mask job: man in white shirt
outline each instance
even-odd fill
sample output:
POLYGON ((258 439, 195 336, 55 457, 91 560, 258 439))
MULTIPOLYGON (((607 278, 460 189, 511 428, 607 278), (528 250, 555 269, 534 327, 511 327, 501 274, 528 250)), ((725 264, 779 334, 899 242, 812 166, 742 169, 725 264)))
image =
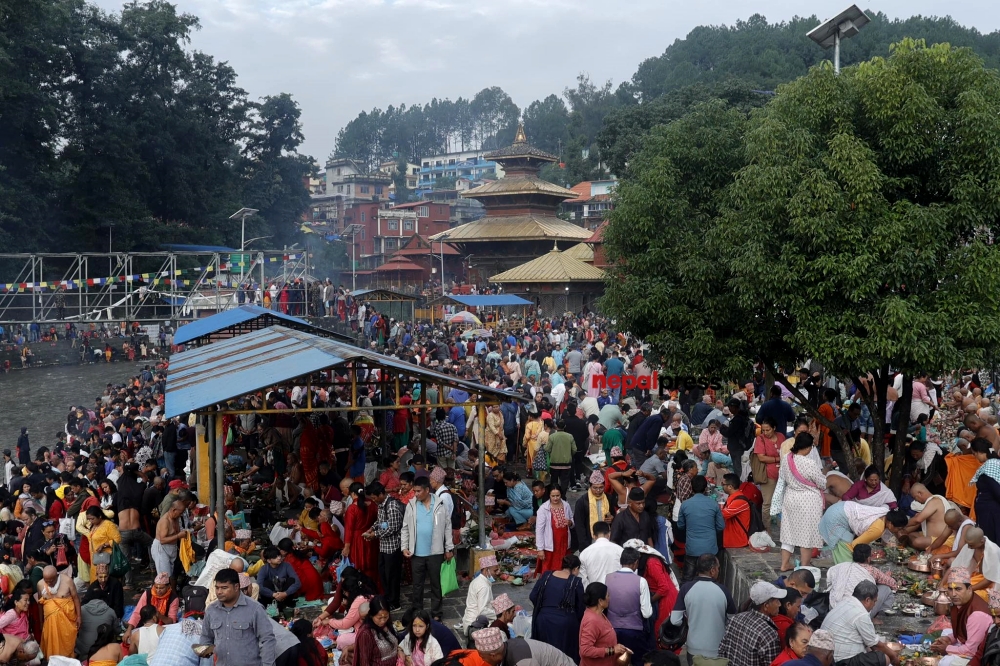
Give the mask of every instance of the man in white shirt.
POLYGON ((594 582, 605 583, 607 575, 620 569, 620 557, 623 551, 622 547, 610 541, 610 525, 602 520, 594 523, 593 530, 596 539, 580 553, 580 574, 584 587, 594 582))
POLYGON ((822 625, 822 629, 830 632, 835 640, 834 663, 846 662, 842 666, 879 666, 898 665, 898 656, 885 643, 880 642, 869 613, 876 606, 878 591, 874 582, 862 581, 856 586, 852 595, 841 602, 828 613, 822 625))
POLYGON ((553 385, 551 392, 552 399, 555 401, 554 409, 558 410, 565 397, 569 382, 567 381, 559 384, 553 385))
POLYGON ((454 626, 460 634, 467 635, 471 626, 476 620, 478 616, 483 615, 491 622, 497 618, 492 604, 493 600, 492 584, 499 573, 500 568, 494 555, 481 557, 479 564, 481 573, 472 580, 468 588, 465 613, 460 624, 454 626))

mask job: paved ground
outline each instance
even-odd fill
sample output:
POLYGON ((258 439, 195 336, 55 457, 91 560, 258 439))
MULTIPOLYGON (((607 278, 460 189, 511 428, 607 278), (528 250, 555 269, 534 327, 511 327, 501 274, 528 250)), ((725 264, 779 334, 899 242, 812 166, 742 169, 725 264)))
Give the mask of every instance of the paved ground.
MULTIPOLYGON (((775 581, 778 577, 781 560, 779 548, 775 548, 769 553, 757 553, 746 549, 728 552, 724 562, 724 581, 739 605, 749 597, 749 587, 757 580, 775 581)), ((885 635, 897 635, 901 633, 922 633, 936 619, 929 608, 923 617, 902 616, 879 616, 876 621, 876 630, 885 635)), ((824 591, 827 585, 826 572, 834 563, 830 558, 817 558, 812 561, 811 565, 821 569, 823 578, 817 584, 818 591, 824 591)), ((896 594, 896 603, 907 604, 918 600, 903 591, 896 594)), ((905 569, 888 564, 882 567, 895 575, 905 569)), ((772 529, 774 541, 778 542, 776 529, 772 529)))

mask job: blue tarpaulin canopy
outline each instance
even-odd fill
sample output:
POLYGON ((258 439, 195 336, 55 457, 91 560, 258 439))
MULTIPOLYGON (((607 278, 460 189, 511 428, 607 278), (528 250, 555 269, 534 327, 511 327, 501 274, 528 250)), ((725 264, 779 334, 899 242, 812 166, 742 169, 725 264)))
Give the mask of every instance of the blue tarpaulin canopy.
POLYGON ((308 333, 280 326, 271 327, 171 355, 165 398, 165 417, 170 417, 205 409, 232 399, 329 369, 346 369, 350 363, 383 368, 385 378, 401 375, 405 378, 480 394, 495 402, 501 398, 524 399, 520 396, 440 373, 390 357, 308 333))
POLYGON ((174 344, 205 344, 220 339, 229 338, 278 324, 322 336, 334 338, 350 344, 355 340, 349 336, 315 326, 304 319, 288 315, 256 305, 247 304, 202 319, 198 319, 186 325, 179 327, 174 337, 174 344))
POLYGON ((448 294, 435 299, 428 305, 453 304, 463 305, 469 307, 492 307, 515 306, 519 307, 528 306, 533 306, 533 302, 515 295, 505 294, 483 295, 464 295, 448 294))

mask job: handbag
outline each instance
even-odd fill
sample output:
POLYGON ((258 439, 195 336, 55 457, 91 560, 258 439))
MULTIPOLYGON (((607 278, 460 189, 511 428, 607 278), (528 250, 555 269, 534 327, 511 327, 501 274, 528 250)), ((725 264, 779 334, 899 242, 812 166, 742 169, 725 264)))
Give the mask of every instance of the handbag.
POLYGON ((751 471, 754 481, 759 484, 767 484, 767 469, 765 464, 756 453, 751 453, 749 459, 751 471))
POLYGON ((66 536, 66 538, 72 541, 76 540, 76 527, 75 529, 76 521, 72 518, 67 517, 59 519, 59 534, 66 536))
POLYGON ((65 546, 57 546, 56 553, 55 564, 57 568, 65 568, 68 564, 68 560, 66 554, 66 550, 65 546))
POLYGON ((131 569, 131 565, 128 558, 117 542, 113 542, 109 572, 111 576, 118 578, 124 577, 131 569))
POLYGON ((440 571, 440 583, 442 596, 446 596, 450 592, 460 589, 457 579, 457 572, 455 559, 453 558, 442 563, 440 571))

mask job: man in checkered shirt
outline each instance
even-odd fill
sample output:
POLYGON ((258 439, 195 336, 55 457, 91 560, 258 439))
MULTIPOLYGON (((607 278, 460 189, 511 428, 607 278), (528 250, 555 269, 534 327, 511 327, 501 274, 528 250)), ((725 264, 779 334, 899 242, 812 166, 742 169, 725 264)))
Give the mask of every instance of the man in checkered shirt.
POLYGON ((435 422, 430 431, 430 436, 435 439, 437 445, 436 458, 440 467, 454 468, 455 460, 457 454, 458 432, 455 426, 447 420, 448 416, 448 411, 440 407, 435 410, 435 422))
POLYGON ((395 610, 400 607, 400 592, 403 557, 401 546, 401 534, 404 506, 396 499, 388 494, 383 484, 377 481, 370 484, 367 489, 368 496, 376 502, 378 509, 376 523, 363 535, 365 539, 379 538, 379 546, 378 565, 381 582, 391 609, 395 610))
POLYGON ((787 595, 787 591, 767 582, 759 581, 750 588, 750 596, 753 606, 749 611, 735 615, 728 623, 725 634, 719 648, 719 656, 728 660, 730 666, 769 666, 781 651, 777 629, 772 619, 780 610, 780 600, 787 595))

